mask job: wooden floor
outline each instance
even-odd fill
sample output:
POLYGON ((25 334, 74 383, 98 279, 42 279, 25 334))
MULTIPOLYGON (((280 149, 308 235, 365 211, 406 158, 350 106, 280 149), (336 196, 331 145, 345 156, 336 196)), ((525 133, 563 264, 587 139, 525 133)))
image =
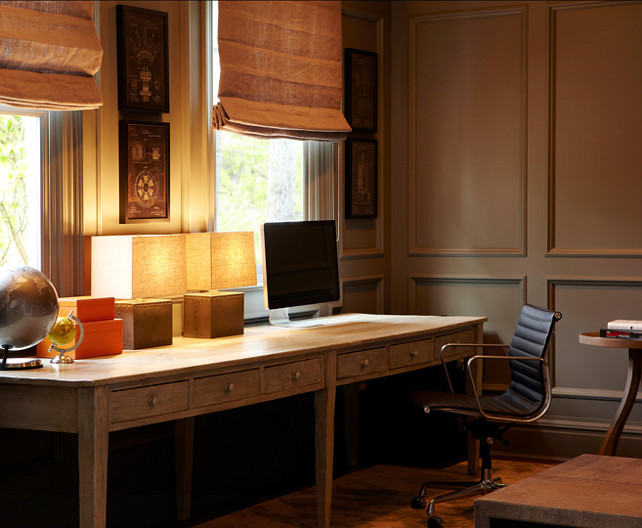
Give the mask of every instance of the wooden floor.
MULTIPOLYGON (((411 509, 410 501, 417 493, 423 480, 470 480, 464 463, 442 470, 409 468, 396 466, 381 465, 357 471, 334 480, 331 526, 345 528, 426 528, 426 517, 424 511, 411 509)), ((247 509, 200 524, 195 528, 316 528, 314 488, 309 488, 292 494, 259 504, 247 509)), ((437 505, 434 511, 444 519, 444 528, 473 528, 473 505, 475 496, 437 505)), ((494 476, 500 476, 506 484, 510 484, 554 465, 553 463, 507 460, 494 460, 494 476)), ((447 490, 435 490, 435 494, 447 490)))

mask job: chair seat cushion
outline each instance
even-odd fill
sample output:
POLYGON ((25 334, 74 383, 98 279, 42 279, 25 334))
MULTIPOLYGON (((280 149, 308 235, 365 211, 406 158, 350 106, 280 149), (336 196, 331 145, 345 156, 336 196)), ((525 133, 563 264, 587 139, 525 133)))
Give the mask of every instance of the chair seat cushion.
MULTIPOLYGON (((436 411, 448 412, 470 416, 481 416, 474 395, 431 391, 416 391, 408 394, 415 404, 423 408, 425 412, 436 411)), ((480 402, 483 410, 488 413, 498 415, 527 417, 536 413, 542 405, 538 402, 532 402, 509 390, 498 396, 480 395, 480 402)))

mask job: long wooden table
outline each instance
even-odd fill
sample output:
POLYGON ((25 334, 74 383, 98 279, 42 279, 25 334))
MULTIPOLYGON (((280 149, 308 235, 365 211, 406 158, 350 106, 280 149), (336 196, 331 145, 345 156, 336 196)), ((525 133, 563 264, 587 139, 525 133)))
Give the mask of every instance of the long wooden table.
MULTIPOLYGON (((337 386, 413 370, 440 363, 439 352, 442 345, 451 342, 482 343, 484 317, 447 317, 346 314, 318 319, 324 326, 302 329, 288 329, 266 326, 246 328, 244 335, 209 340, 176 338, 171 346, 125 352, 121 355, 81 360, 71 364, 54 365, 47 362, 42 369, 19 371, 0 371, 0 427, 76 433, 78 438, 80 528, 104 528, 106 524, 106 493, 109 432, 160 422, 176 421, 178 516, 189 516, 194 422, 194 416, 309 392, 314 392, 317 506, 318 528, 326 528, 330 525, 335 397, 337 386)), ((446 356, 449 361, 476 354, 474 346, 446 356)))

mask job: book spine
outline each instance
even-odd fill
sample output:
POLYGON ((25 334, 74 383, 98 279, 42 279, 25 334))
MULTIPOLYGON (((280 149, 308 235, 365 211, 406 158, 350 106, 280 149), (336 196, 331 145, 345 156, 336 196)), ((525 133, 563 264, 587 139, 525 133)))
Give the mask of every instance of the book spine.
POLYGON ((637 339, 642 340, 642 332, 638 331, 625 330, 607 329, 600 329, 600 336, 603 337, 619 338, 628 339, 637 339))

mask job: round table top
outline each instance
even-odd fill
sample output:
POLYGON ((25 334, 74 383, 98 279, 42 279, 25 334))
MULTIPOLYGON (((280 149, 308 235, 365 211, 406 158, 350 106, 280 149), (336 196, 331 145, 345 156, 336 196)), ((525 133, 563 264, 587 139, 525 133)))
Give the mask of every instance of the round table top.
POLYGON ((584 344, 607 347, 631 349, 642 349, 642 340, 622 338, 606 337, 601 337, 599 332, 579 333, 579 342, 584 344))

